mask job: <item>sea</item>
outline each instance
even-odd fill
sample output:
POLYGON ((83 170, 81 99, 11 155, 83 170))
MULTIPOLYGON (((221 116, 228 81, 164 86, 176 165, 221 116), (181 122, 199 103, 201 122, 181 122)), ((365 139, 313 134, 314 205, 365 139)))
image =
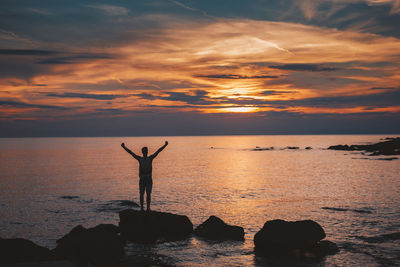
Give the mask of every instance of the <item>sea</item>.
POLYGON ((195 228, 213 214, 229 224, 243 227, 245 231, 245 241, 209 241, 193 236, 186 240, 148 245, 127 243, 124 261, 127 266, 135 266, 138 261, 147 266, 400 266, 400 159, 392 159, 387 156, 369 156, 360 152, 327 150, 328 146, 340 144, 371 144, 396 135, 255 135, 251 136, 189 136, 143 137, 25 138, 0 138, 0 238, 26 238, 49 248, 56 248, 56 241, 78 225, 92 227, 102 223, 119 224, 118 211, 128 208, 138 209, 134 203, 139 203, 138 162, 121 148, 122 141, 133 151, 140 155, 142 146, 148 146, 150 154, 154 152, 168 140, 169 144, 153 162, 153 183, 152 210, 187 215, 195 228), (319 260, 272 260, 254 255, 253 237, 262 227, 267 220, 280 219, 292 221, 310 219, 319 223, 326 231, 326 239, 336 243, 341 251, 319 260))

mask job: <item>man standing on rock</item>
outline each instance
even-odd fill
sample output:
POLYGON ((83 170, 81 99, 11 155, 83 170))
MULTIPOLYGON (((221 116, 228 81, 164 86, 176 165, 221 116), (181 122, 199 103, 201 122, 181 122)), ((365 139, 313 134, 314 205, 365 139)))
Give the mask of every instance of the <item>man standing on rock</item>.
POLYGON ((151 198, 152 186, 152 162, 155 157, 168 145, 168 141, 165 141, 165 144, 161 147, 153 154, 148 157, 148 147, 143 147, 142 149, 143 157, 137 155, 127 148, 124 143, 121 144, 122 148, 123 148, 137 160, 139 161, 139 182, 140 198, 140 202, 141 210, 144 210, 143 206, 144 202, 144 193, 146 190, 146 197, 147 211, 150 211, 151 198))

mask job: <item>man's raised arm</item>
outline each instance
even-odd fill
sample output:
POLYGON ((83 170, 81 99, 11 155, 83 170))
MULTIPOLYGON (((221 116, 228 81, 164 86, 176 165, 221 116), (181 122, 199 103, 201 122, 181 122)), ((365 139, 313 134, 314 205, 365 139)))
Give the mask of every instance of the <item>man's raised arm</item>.
POLYGON ((168 145, 168 141, 165 141, 165 144, 161 147, 153 154, 149 157, 153 159, 168 145))
POLYGON ((122 143, 121 146, 123 148, 136 159, 139 160, 140 158, 140 156, 139 156, 134 153, 129 149, 126 147, 124 143, 122 143))

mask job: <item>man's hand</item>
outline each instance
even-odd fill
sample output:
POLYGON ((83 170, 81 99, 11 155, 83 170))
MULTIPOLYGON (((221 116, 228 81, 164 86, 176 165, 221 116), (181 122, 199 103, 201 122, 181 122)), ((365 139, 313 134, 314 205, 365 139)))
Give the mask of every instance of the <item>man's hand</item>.
POLYGON ((168 144, 168 141, 165 141, 165 146, 169 145, 168 144))
POLYGON ((125 147, 125 144, 123 143, 121 143, 121 147, 125 148, 123 147, 125 147))

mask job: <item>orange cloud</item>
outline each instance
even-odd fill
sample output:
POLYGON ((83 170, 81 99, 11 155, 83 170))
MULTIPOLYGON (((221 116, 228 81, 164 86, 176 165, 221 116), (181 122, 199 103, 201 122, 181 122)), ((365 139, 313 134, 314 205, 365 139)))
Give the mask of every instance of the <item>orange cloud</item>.
MULTIPOLYGON (((61 106, 68 109, 51 109, 51 115, 72 116, 78 114, 94 114, 102 110, 116 109, 125 111, 144 110, 160 106, 205 112, 257 112, 269 110, 316 113, 392 112, 399 112, 398 107, 394 107, 367 109, 363 106, 348 109, 299 107, 278 109, 255 104, 245 105, 233 102, 226 106, 227 99, 249 98, 261 101, 279 101, 337 95, 371 94, 372 87, 396 88, 400 87, 399 76, 400 70, 398 65, 400 50, 400 39, 352 31, 345 31, 292 23, 233 19, 215 20, 205 23, 167 20, 165 30, 158 34, 134 41, 129 44, 116 44, 111 48, 98 49, 88 52, 112 54, 113 58, 96 58, 64 64, 49 64, 47 72, 41 73, 29 79, 5 78, 0 79, 3 88, 0 94, 0 100, 5 101, 11 99, 37 105, 48 105, 61 106), (170 92, 179 92, 190 95, 193 90, 207 90, 207 101, 213 101, 213 104, 199 106, 180 99, 163 99, 159 97, 137 97, 141 93, 147 93, 151 95, 161 95, 170 92), (106 99, 96 98, 92 95, 121 95, 125 96, 106 99), (380 71, 385 75, 371 77, 367 72, 380 71), (267 91, 292 91, 288 93, 261 94, 267 91), (275 68, 277 64, 291 64, 291 68, 275 68), (309 68, 320 64, 329 66, 315 69, 309 68), (296 64, 303 64, 303 69, 295 69, 296 64), (387 65, 379 66, 383 61, 387 65)), ((9 107, 3 104, 1 112, 7 114, 9 118, 16 114, 21 118, 43 117, 43 112, 35 109, 9 107)))

